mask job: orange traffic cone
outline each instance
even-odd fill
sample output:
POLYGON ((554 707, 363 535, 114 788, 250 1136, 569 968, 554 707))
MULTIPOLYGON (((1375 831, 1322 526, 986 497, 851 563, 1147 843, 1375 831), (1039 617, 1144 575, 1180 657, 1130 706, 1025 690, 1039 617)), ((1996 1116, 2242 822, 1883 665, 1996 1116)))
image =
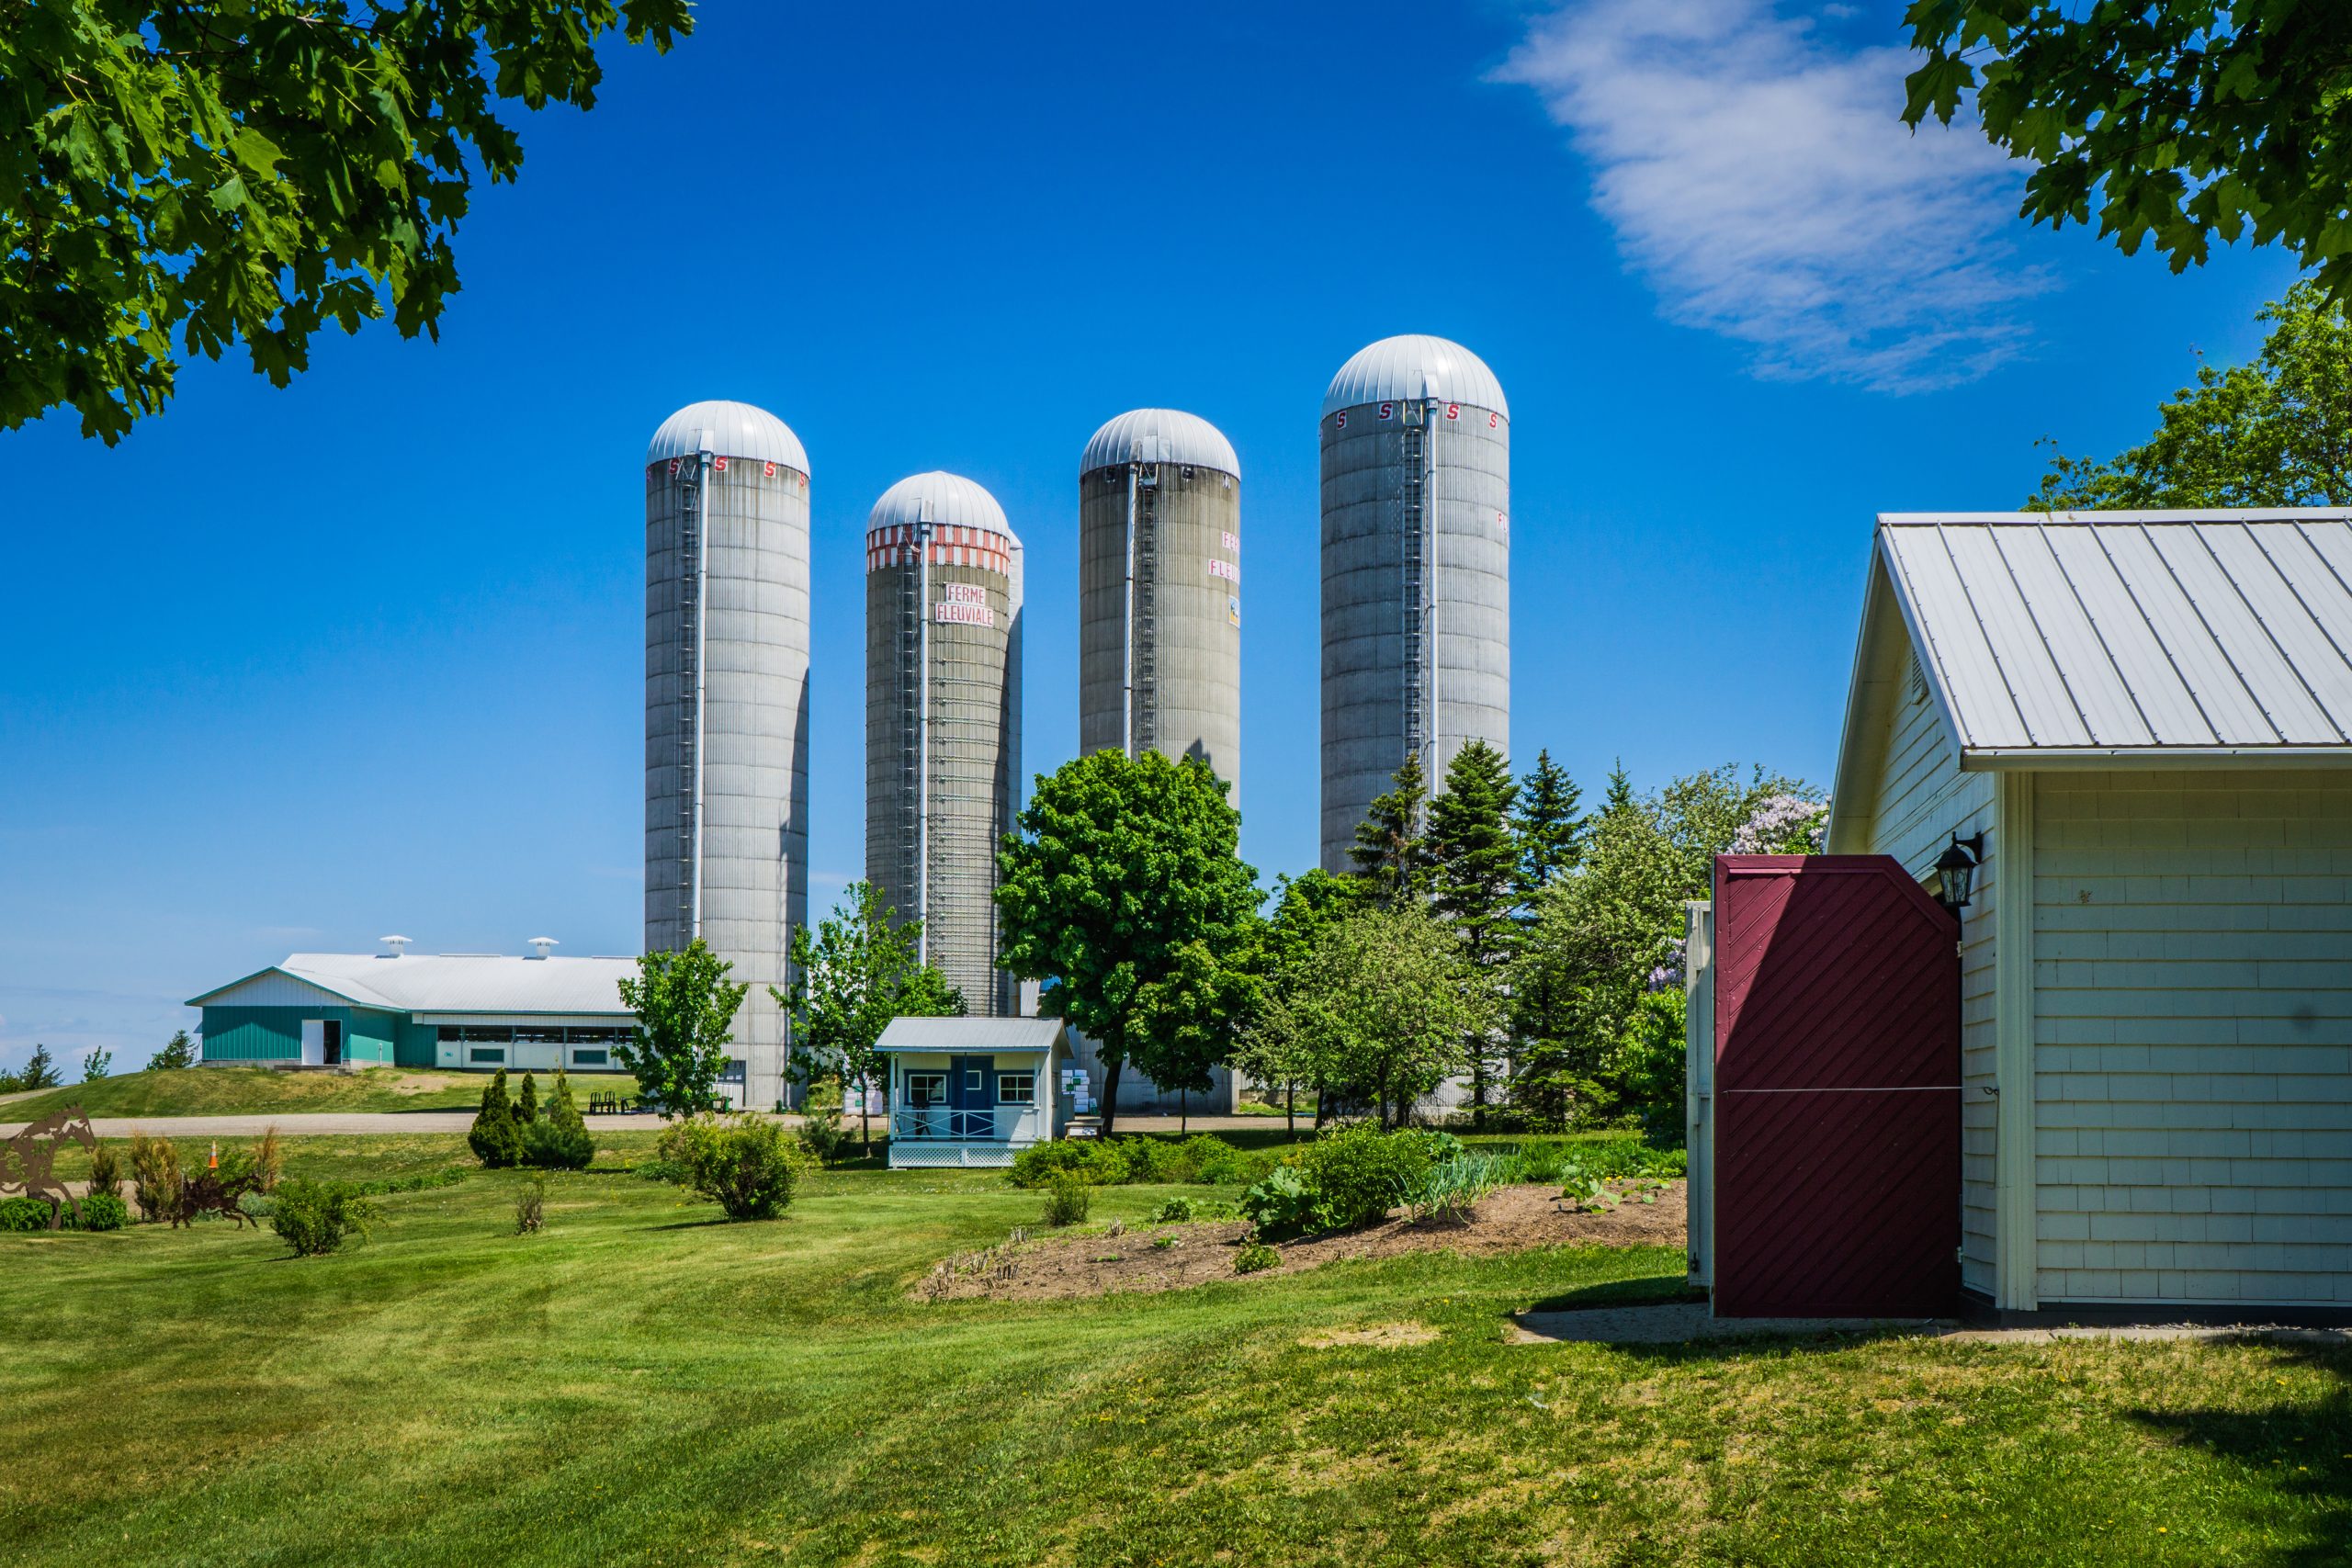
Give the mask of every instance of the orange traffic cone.
POLYGON ((219 1168, 218 1147, 217 1139, 210 1142, 209 1147, 209 1168, 215 1169, 219 1168))

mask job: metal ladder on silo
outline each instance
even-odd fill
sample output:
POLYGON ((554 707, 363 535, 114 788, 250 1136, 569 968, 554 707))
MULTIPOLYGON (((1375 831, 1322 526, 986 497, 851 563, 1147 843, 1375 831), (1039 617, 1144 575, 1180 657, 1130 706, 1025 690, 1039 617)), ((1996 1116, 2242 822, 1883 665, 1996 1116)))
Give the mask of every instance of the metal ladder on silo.
POLYGON ((1157 525, 1158 465, 1144 465, 1138 468, 1135 519, 1136 539, 1135 637, 1135 688, 1134 744, 1136 754, 1157 747, 1156 630, 1156 592, 1159 536, 1157 525))
MULTIPOLYGON (((921 621, 925 609, 920 601, 922 575, 910 554, 900 564, 897 688, 899 707, 901 840, 895 858, 899 874, 896 886, 886 891, 904 918, 912 914, 919 879, 916 858, 921 839, 919 817, 922 809, 920 741, 922 641, 921 621)), ((924 547, 917 544, 900 547, 911 552, 924 547)))
POLYGON ((705 538, 702 496, 704 477, 698 457, 681 466, 683 504, 679 535, 678 732, 680 828, 677 924, 679 948, 688 945, 698 933, 694 913, 700 829, 695 784, 698 762, 700 716, 702 597, 705 538))
POLYGON ((1399 493, 1399 536, 1402 579, 1403 704, 1403 754, 1419 755, 1426 741, 1426 716, 1424 704, 1427 559, 1424 518, 1427 508, 1423 479, 1426 434, 1421 424, 1408 423, 1400 431, 1403 479, 1399 493))

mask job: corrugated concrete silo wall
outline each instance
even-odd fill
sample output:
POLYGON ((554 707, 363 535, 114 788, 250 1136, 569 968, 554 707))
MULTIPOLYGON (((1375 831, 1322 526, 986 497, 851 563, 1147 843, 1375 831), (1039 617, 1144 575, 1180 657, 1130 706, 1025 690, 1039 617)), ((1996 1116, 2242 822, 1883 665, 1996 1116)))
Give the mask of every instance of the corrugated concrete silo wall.
POLYGON ((1321 863, 1328 871, 1351 870, 1347 852, 1374 798, 1385 792, 1408 751, 1419 750, 1434 792, 1453 755, 1471 739, 1483 739, 1508 753, 1510 741, 1509 419, 1503 411, 1435 399, 1404 399, 1328 411, 1321 423, 1322 702, 1321 863))
POLYGON ((1080 478, 1080 751, 1127 748, 1204 760, 1239 800, 1240 530, 1238 466, 1223 436, 1197 417, 1169 410, 1138 410, 1111 422, 1090 443, 1080 478))
POLYGON ((807 919, 809 480, 804 472, 770 460, 717 452, 706 475, 699 456, 656 459, 646 468, 647 603, 645 941, 650 951, 678 951, 698 934, 733 967, 729 978, 751 987, 734 1022, 735 1054, 744 1064, 741 1103, 766 1109, 784 1096, 787 1025, 766 987, 786 985, 789 931, 807 919))
POLYGON ((881 888, 897 919, 924 919, 924 955, 962 992, 973 1014, 1008 1017, 1017 1012, 1017 982, 997 965, 996 851, 1012 824, 1019 781, 1017 544, 1009 533, 950 524, 935 526, 926 553, 910 524, 884 524, 869 530, 867 542, 866 875, 881 888))

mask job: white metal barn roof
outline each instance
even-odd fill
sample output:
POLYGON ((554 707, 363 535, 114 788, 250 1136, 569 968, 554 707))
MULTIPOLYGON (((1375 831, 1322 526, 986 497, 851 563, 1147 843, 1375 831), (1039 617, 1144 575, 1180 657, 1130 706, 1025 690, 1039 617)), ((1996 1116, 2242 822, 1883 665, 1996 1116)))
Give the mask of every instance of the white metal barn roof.
POLYGON ((189 1006, 236 1004, 273 1005, 275 999, 259 994, 273 976, 291 976, 364 1007, 410 1013, 626 1015, 616 982, 639 974, 635 959, 614 957, 547 958, 467 954, 379 956, 363 954, 294 953, 281 964, 187 1001, 189 1006))
POLYGON ((2068 755, 2092 759, 2352 755, 2352 510, 1999 513, 1881 515, 1877 550, 1928 681, 1955 734, 1964 767, 2045 766, 2068 755))
POLYGON ((900 1017, 890 1021, 876 1043, 877 1051, 950 1052, 989 1053, 993 1052, 1051 1051, 1062 1035, 1063 1022, 1058 1018, 1012 1018, 961 1017, 932 1018, 900 1017))
POLYGON ((772 461, 805 475, 809 472, 808 455, 798 438, 779 418, 757 407, 738 401, 710 400, 690 404, 670 416, 657 430, 649 446, 646 460, 648 466, 673 457, 698 456, 707 437, 714 455, 758 462, 772 461))
POLYGON ((1238 457, 1227 437, 1205 420, 1185 412, 1167 409, 1137 409, 1119 415, 1103 424, 1088 442, 1081 461, 1081 474, 1130 462, 1189 464, 1239 477, 1238 457))
POLYGON ((1012 531, 1002 508, 984 487, 963 476, 935 470, 905 478, 889 487, 876 502, 869 516, 869 528, 929 521, 939 525, 987 528, 1011 536, 1012 531), (922 513, 926 502, 930 507, 928 519, 922 513))
POLYGON ((1509 419, 1509 408, 1498 378, 1476 355, 1450 340, 1424 334, 1407 334, 1378 340, 1352 355, 1334 377, 1322 405, 1325 418, 1338 410, 1390 400, 1442 400, 1493 411, 1509 419))

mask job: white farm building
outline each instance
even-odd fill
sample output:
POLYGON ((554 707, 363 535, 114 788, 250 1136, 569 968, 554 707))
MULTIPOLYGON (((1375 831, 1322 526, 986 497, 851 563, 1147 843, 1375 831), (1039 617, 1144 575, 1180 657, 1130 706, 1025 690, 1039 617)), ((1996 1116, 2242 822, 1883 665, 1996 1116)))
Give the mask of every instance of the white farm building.
POLYGON ((1961 912, 1962 1290, 2006 1314, 2130 1312, 2352 1314, 2352 512, 1885 515, 1879 519, 1836 778, 1829 852, 1890 855, 1929 883, 1938 861, 1981 834, 1971 899, 1961 912))

